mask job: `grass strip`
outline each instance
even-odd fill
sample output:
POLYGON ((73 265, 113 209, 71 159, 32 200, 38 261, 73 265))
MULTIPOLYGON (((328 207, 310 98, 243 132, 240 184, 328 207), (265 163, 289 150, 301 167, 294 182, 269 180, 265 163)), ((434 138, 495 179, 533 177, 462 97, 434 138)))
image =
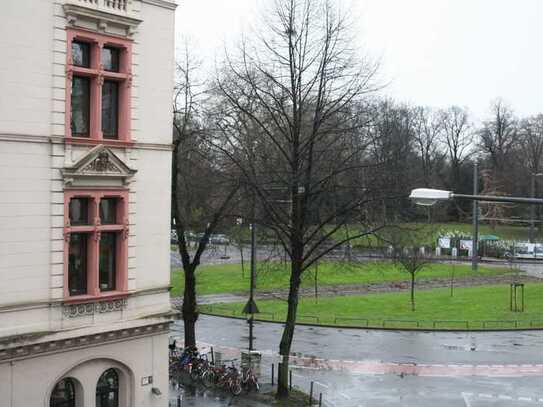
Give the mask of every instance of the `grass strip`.
MULTIPOLYGON (((409 295, 407 292, 378 294, 359 296, 324 297, 317 300, 305 297, 300 299, 298 310, 298 321, 330 325, 395 328, 440 329, 506 329, 543 327, 543 284, 539 283, 525 284, 524 312, 511 312, 510 307, 510 285, 499 285, 462 288, 456 288, 452 297, 448 288, 416 291, 416 311, 410 311, 409 295)), ((287 301, 273 300, 258 301, 258 306, 262 313, 256 317, 263 320, 284 321, 286 315, 287 301)), ((242 316, 243 302, 230 304, 215 304, 201 307, 202 311, 221 315, 242 316)))
MULTIPOLYGON (((393 281, 401 281, 408 280, 409 275, 390 262, 375 261, 362 264, 355 264, 328 262, 319 263, 318 269, 314 268, 305 271, 302 277, 302 287, 310 288, 314 286, 316 276, 319 287, 327 286, 372 284, 393 281)), ((242 293, 249 292, 249 270, 247 264, 243 272, 240 264, 226 264, 222 265, 200 266, 197 270, 197 294, 242 293)), ((257 274, 257 289, 287 289, 289 285, 289 266, 276 262, 258 263, 257 274)), ((417 279, 449 278, 453 272, 456 279, 474 275, 469 265, 437 263, 429 265, 417 274, 417 279)), ((175 269, 171 274, 171 282, 172 286, 171 295, 175 297, 182 295, 184 287, 184 276, 181 269, 175 269)), ((477 274, 482 276, 503 274, 510 271, 506 268, 481 266, 477 274)))

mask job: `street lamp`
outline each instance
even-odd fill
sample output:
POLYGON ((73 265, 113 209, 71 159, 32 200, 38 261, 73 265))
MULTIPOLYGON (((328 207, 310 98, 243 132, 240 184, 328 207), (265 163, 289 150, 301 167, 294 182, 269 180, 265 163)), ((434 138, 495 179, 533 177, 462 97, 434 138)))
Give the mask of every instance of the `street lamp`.
MULTIPOLYGON (((535 198, 502 196, 482 195, 476 195, 456 194, 451 191, 423 188, 422 188, 412 190, 409 198, 419 205, 424 205, 426 206, 433 205, 439 201, 445 201, 453 199, 464 199, 476 201, 510 203, 514 203, 536 205, 543 205, 543 199, 535 198)), ((472 261, 475 269, 477 260, 476 256, 472 256, 472 261)), ((472 253, 476 253, 476 249, 472 249, 472 253)), ((476 246, 477 242, 474 242, 473 246, 476 246)))
POLYGON ((450 191, 424 188, 412 189, 409 198, 419 205, 425 205, 427 206, 432 205, 440 201, 445 201, 453 199, 463 199, 490 202, 513 203, 543 205, 543 199, 537 198, 502 196, 457 194, 450 191))

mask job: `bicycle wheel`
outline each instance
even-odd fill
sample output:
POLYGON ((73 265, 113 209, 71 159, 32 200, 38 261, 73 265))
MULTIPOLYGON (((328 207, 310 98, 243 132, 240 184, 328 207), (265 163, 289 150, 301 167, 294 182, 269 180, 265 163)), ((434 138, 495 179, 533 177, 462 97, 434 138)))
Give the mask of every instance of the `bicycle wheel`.
POLYGON ((239 378, 235 378, 237 379, 231 379, 229 384, 229 388, 232 394, 236 396, 240 394, 241 394, 242 390, 241 383, 239 378))
POLYGON ((215 374, 212 370, 207 370, 209 371, 205 371, 202 377, 202 383, 204 387, 209 388, 214 387, 216 383, 216 379, 215 374))

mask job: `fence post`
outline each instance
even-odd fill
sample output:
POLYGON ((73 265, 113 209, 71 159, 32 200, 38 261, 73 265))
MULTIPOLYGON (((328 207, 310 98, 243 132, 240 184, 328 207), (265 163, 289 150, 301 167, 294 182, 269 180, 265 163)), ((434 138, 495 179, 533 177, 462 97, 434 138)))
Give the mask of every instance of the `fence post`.
POLYGON ((271 368, 271 384, 273 387, 274 383, 274 363, 272 363, 271 368))
POLYGON ((215 363, 214 358, 214 350, 212 346, 211 347, 211 362, 214 366, 215 363))
POLYGON ((315 382, 311 381, 310 386, 309 403, 310 407, 312 405, 313 395, 313 391, 314 383, 315 382))
POLYGON ((319 407, 322 407, 322 393, 320 393, 319 396, 319 407))
POLYGON ((292 390, 292 370, 289 370, 289 390, 292 390))
POLYGON ((177 407, 181 407, 181 397, 182 396, 178 395, 177 400, 177 407))

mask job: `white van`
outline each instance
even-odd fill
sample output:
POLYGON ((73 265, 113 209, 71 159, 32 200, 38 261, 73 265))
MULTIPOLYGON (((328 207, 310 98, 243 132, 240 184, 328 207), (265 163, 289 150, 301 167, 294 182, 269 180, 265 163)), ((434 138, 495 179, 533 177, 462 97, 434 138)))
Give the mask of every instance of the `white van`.
POLYGON ((535 258, 543 259, 543 244, 537 243, 533 243, 524 242, 520 243, 517 243, 514 248, 513 255, 514 258, 523 259, 537 259, 535 258))

